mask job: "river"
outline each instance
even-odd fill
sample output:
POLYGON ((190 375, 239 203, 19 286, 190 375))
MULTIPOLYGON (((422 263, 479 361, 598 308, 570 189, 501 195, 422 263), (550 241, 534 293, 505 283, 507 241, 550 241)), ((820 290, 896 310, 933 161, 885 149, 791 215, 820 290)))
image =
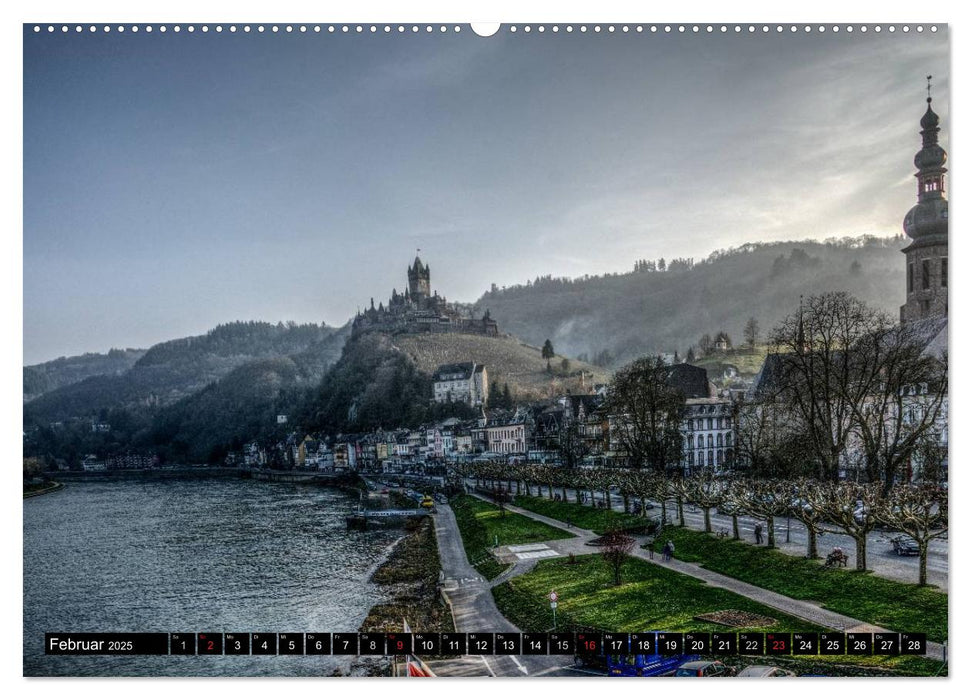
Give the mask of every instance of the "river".
POLYGON ((70 483, 60 491, 24 501, 24 676, 257 676, 329 675, 340 667, 346 674, 350 661, 347 657, 249 656, 196 657, 44 656, 44 633, 74 631, 207 632, 313 632, 356 631, 372 605, 385 599, 379 587, 367 580, 401 533, 393 531, 346 531, 343 517, 355 503, 352 497, 338 490, 323 487, 231 479, 176 481, 70 483))

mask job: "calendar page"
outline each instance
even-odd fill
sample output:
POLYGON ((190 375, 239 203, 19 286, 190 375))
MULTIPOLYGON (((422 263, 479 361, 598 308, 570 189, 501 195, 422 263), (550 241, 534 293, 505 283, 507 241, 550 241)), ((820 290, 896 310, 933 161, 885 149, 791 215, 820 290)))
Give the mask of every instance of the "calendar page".
POLYGON ((72 21, 23 23, 23 675, 31 677, 600 677, 927 677, 948 675, 948 402, 950 46, 947 23, 404 22, 399 10, 382 22, 123 22, 75 8, 72 21))

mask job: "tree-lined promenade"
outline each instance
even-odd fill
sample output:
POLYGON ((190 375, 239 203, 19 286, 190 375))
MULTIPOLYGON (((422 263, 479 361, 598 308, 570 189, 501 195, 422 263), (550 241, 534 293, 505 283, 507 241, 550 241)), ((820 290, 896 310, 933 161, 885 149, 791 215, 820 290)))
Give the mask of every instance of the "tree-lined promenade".
MULTIPOLYGON (((948 536, 948 489, 933 484, 897 484, 888 490, 876 483, 828 482, 805 478, 768 480, 716 476, 708 472, 687 477, 661 475, 643 470, 617 468, 569 469, 549 465, 480 463, 456 466, 457 474, 493 494, 522 494, 551 502, 600 505, 608 511, 613 492, 620 494, 629 523, 654 520, 645 504, 660 504, 660 523, 673 522, 685 526, 685 506, 691 504, 703 511, 705 532, 713 533, 711 514, 715 509, 732 517, 731 539, 740 540, 739 516, 748 516, 766 522, 766 547, 775 548, 775 520, 788 517, 802 524, 807 533, 806 558, 819 559, 818 536, 824 533, 844 533, 856 542, 855 569, 867 571, 867 536, 879 526, 902 533, 915 540, 919 553, 918 584, 927 584, 927 548, 933 540, 948 536)), ((590 518, 604 519, 592 509, 590 518)))

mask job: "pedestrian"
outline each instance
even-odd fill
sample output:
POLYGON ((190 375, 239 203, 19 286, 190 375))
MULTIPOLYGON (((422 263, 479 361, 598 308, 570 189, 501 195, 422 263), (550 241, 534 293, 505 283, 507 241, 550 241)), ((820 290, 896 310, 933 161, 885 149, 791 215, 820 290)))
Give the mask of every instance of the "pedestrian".
POLYGON ((755 544, 762 544, 762 523, 757 523, 754 530, 755 540, 755 544))
POLYGON ((670 557, 670 541, 664 545, 662 552, 662 560, 665 562, 669 561, 670 557))
POLYGON ((646 547, 649 552, 649 559, 653 561, 654 557, 655 542, 654 538, 649 538, 646 543, 646 547))
POLYGON ((670 561, 673 557, 675 549, 674 542, 669 540, 666 545, 668 552, 668 560, 670 561))

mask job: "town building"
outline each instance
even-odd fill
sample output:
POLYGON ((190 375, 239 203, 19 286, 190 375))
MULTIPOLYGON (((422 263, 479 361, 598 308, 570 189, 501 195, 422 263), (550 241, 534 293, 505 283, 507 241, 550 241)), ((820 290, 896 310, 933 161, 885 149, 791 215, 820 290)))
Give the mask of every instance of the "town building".
POLYGON ((488 422, 484 428, 487 452, 508 455, 513 454, 525 456, 533 433, 533 420, 531 412, 528 407, 520 407, 513 411, 503 410, 496 410, 491 412, 488 417, 488 422))
POLYGON ((438 403, 460 402, 475 407, 484 405, 488 399, 488 373, 484 365, 473 362, 446 364, 438 367, 433 378, 433 399, 438 403))
POLYGON ((682 432, 684 436, 683 455, 683 466, 687 473, 700 469, 720 469, 733 465, 735 428, 733 404, 731 400, 721 397, 687 398, 682 426, 682 432))
POLYGON ((87 455, 82 461, 82 471, 105 471, 107 468, 105 461, 98 459, 96 455, 87 455))

